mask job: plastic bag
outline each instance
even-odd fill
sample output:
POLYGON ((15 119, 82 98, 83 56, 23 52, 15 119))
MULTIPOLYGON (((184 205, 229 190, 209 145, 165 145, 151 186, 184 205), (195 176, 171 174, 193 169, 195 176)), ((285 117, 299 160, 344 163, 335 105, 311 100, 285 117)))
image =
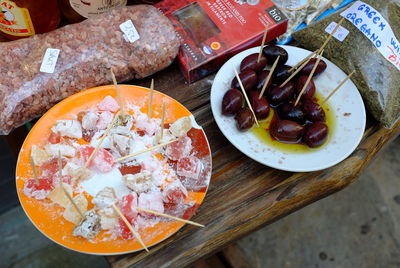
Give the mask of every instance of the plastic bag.
POLYGON ((338 8, 342 1, 343 0, 333 0, 331 3, 332 8, 338 8))
MULTIPOLYGON (((367 30, 373 26, 375 15, 363 6, 362 12, 368 12, 368 16, 370 16, 371 24, 358 21, 360 29, 347 19, 343 22, 342 26, 350 32, 342 43, 334 38, 329 43, 324 52, 324 56, 340 67, 344 72, 349 73, 356 70, 352 80, 360 91, 364 99, 367 108, 376 119, 381 122, 383 126, 390 128, 400 118, 400 71, 392 62, 397 60, 397 64, 400 64, 400 58, 394 54, 386 59, 372 42, 376 38, 367 30), (365 34, 369 35, 369 39, 365 34)), ((306 28, 294 33, 293 36, 301 45, 312 51, 320 47, 328 36, 325 30, 332 21, 337 22, 342 18, 341 13, 353 6, 349 5, 330 16, 313 24, 306 28)), ((394 34, 392 41, 400 38, 400 0, 389 0, 385 1, 373 0, 356 1, 354 5, 359 4, 365 4, 370 6, 378 11, 378 15, 384 18, 388 24, 386 28, 391 27, 394 34)), ((380 38, 388 38, 388 35, 382 33, 380 38)), ((391 46, 390 40, 387 46, 391 46)))
POLYGON ((332 0, 313 0, 303 1, 299 0, 295 1, 287 0, 272 0, 281 10, 285 14, 289 20, 288 26, 287 30, 285 34, 278 38, 278 40, 284 40, 288 38, 295 30, 301 23, 309 21, 310 22, 317 17, 318 14, 320 14, 329 7, 329 5, 332 0))
POLYGON ((154 7, 149 5, 138 5, 113 10, 105 14, 94 17, 77 24, 69 25, 46 34, 36 35, 31 38, 0 44, 0 71, 2 75, 0 79, 0 134, 5 135, 17 127, 32 119, 41 115, 59 101, 82 90, 96 86, 112 83, 110 68, 112 67, 118 81, 124 81, 148 76, 168 66, 177 55, 179 47, 179 41, 176 36, 174 28, 168 19, 154 7), (59 54, 57 59, 57 50, 48 50, 49 48, 58 49, 59 54), (123 25, 124 32, 120 29, 122 23, 128 23, 123 25), (133 27, 128 21, 132 21, 133 27))
POLYGON ((323 13, 323 12, 331 7, 333 1, 331 0, 314 0, 310 2, 312 3, 311 4, 307 10, 307 15, 305 19, 305 23, 308 25, 309 24, 316 18, 323 13))

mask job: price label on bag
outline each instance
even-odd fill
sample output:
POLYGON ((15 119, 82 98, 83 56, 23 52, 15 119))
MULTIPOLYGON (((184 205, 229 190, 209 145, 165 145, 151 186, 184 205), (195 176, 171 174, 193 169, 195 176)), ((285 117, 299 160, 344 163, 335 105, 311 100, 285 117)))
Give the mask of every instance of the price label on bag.
POLYGON ((54 73, 55 68, 60 51, 60 49, 48 48, 47 48, 44 56, 42 62, 40 69, 40 72, 50 73, 54 73))
MULTIPOLYGON (((341 26, 339 26, 339 27, 336 32, 335 32, 333 36, 338 40, 342 42, 343 42, 345 38, 346 38, 349 33, 349 31, 345 28, 341 26)), ((337 25, 337 23, 335 22, 331 22, 325 30, 327 33, 331 34, 334 29, 337 25)))
POLYGON ((127 20, 127 21, 123 23, 119 26, 121 30, 124 34, 124 38, 129 42, 132 43, 136 41, 140 38, 140 36, 131 20, 127 20))

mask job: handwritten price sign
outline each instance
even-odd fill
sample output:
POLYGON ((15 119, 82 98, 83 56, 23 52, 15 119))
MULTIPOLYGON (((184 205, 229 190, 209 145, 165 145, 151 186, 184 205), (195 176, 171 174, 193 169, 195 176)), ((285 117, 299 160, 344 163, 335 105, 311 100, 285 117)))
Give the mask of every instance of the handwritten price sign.
POLYGON ((40 68, 40 72, 51 73, 53 73, 54 72, 57 61, 60 51, 59 49, 49 48, 48 47, 43 58, 42 63, 40 68))
POLYGON ((127 21, 123 23, 119 26, 121 30, 124 34, 124 38, 129 42, 132 43, 139 39, 140 37, 140 36, 136 29, 131 20, 127 20, 127 21))
POLYGON ((349 8, 340 14, 344 17, 360 30, 374 45, 386 59, 394 65, 400 72, 400 44, 389 24, 381 14, 371 6, 361 1, 357 1, 349 8))

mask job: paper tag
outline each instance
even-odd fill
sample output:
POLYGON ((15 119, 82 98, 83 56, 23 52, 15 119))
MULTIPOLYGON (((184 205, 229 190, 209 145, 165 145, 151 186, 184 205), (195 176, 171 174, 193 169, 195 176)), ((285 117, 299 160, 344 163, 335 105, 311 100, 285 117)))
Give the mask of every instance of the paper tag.
POLYGON ((380 13, 371 6, 361 1, 357 1, 348 9, 340 14, 352 23, 369 39, 385 58, 400 70, 400 43, 396 38, 392 29, 389 24, 380 13))
POLYGON ((59 49, 47 48, 47 49, 43 58, 42 63, 40 68, 40 72, 51 73, 53 73, 54 72, 57 61, 60 51, 59 49))
POLYGON ((119 26, 124 35, 125 40, 128 40, 131 44, 140 38, 139 34, 136 29, 131 20, 127 20, 127 21, 123 23, 119 26))
MULTIPOLYGON (((349 31, 345 28, 341 26, 339 26, 339 27, 336 31, 333 36, 338 40, 342 42, 343 42, 345 38, 346 38, 349 33, 349 31)), ((335 22, 331 22, 325 30, 327 33, 331 34, 334 29, 337 25, 337 23, 335 22)))

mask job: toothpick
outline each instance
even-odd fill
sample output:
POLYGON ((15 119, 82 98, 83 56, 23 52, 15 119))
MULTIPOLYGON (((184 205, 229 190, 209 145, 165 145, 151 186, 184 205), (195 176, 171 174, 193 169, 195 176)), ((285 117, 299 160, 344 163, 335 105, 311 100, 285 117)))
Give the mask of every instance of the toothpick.
MULTIPOLYGON (((343 17, 335 27, 331 33, 327 38, 321 47, 312 53, 310 54, 305 58, 290 69, 289 72, 291 72, 295 69, 297 68, 305 62, 307 61, 307 62, 316 54, 323 50, 331 39, 332 37, 344 21, 346 19, 343 17)), ((285 81, 285 83, 283 84, 285 84, 289 81, 285 81)), ((303 68, 298 68, 301 69, 303 68)), ((282 84, 281 86, 283 86, 282 84)))
POLYGON ((122 115, 126 114, 125 113, 123 107, 121 95, 118 84, 117 85, 117 81, 114 73, 112 68, 110 69, 112 78, 116 91, 117 95, 117 99, 119 104, 122 115))
POLYGON ((112 205, 114 209, 124 222, 128 227, 129 229, 135 237, 139 242, 144 249, 148 252, 150 251, 148 249, 141 238, 139 233, 135 231, 131 224, 129 222, 117 206, 116 206, 114 202, 112 205))
POLYGON ((141 154, 144 153, 160 148, 165 146, 171 143, 178 141, 178 139, 177 139, 170 141, 160 144, 154 146, 149 148, 144 149, 126 156, 119 158, 113 161, 115 162, 115 163, 141 154))
POLYGON ((321 106, 322 105, 333 95, 342 87, 344 83, 348 81, 355 72, 355 70, 353 70, 337 87, 321 102, 321 106))
MULTIPOLYGON (((304 65, 302 66, 304 67, 305 64, 320 51, 320 49, 318 49, 313 52, 312 52, 306 57, 300 61, 290 69, 289 70, 288 72, 291 72, 296 69, 299 70, 297 69, 300 65, 304 65)), ((298 68, 301 70, 303 68, 298 68)))
POLYGON ((59 172, 60 186, 62 189, 64 193, 73 205, 77 212, 80 214, 82 220, 83 219, 85 218, 85 217, 83 213, 82 213, 77 205, 73 199, 68 193, 63 185, 62 178, 62 165, 61 154, 59 150, 58 155, 58 168, 59 172))
POLYGON ((160 216, 174 220, 182 222, 196 226, 201 227, 205 227, 204 225, 188 220, 183 219, 170 215, 156 211, 142 208, 138 207, 137 206, 137 210, 138 210, 149 213, 160 216))
POLYGON ((259 124, 255 115, 254 111, 248 98, 245 90, 241 80, 235 68, 235 67, 232 66, 233 69, 235 73, 235 75, 238 81, 241 88, 243 94, 250 109, 255 120, 255 122, 258 128, 259 126, 259 124))
POLYGON ((338 23, 333 30, 329 35, 323 44, 320 48, 319 51, 320 51, 324 50, 326 46, 336 32, 340 26, 341 26, 345 19, 345 17, 343 17, 338 23))
POLYGON ((61 154, 59 150, 58 152, 58 169, 60 182, 60 186, 62 186, 62 163, 61 154))
POLYGON ((103 135, 100 139, 95 148, 87 160, 84 166, 84 168, 88 168, 89 165, 92 159, 95 155, 99 149, 104 140, 108 135, 111 129, 114 125, 115 124, 117 119, 118 119, 119 113, 120 112, 117 112, 113 120, 109 125, 103 135))
POLYGON ((297 75, 311 59, 312 58, 319 52, 319 49, 317 49, 308 56, 293 67, 288 71, 289 73, 293 71, 291 70, 294 70, 294 68, 297 68, 296 71, 291 74, 280 86, 281 87, 285 86, 295 75, 297 75))
POLYGON ((152 79, 151 82, 150 90, 150 94, 148 108, 148 120, 150 120, 151 119, 152 111, 153 93, 154 91, 154 79, 152 79))
POLYGON ((36 185, 38 186, 39 184, 39 177, 38 177, 36 169, 34 160, 31 154, 30 158, 30 162, 34 177, 36 185))
POLYGON ((260 93, 259 98, 260 99, 263 95, 269 82, 272 77, 273 72, 274 72, 277 65, 279 61, 280 57, 281 56, 278 56, 275 61, 269 72, 268 76, 262 88, 260 93))
POLYGON ((314 66, 306 81, 306 82, 303 87, 297 98, 295 103, 294 106, 298 106, 297 105, 302 95, 306 89, 312 78, 321 59, 323 53, 323 49, 320 54, 319 54, 314 66))
POLYGON ((162 110, 161 125, 161 131, 159 140, 162 140, 163 136, 164 124, 165 124, 164 120, 165 122, 165 112, 166 106, 165 108, 165 103, 163 102, 162 106, 162 110))
POLYGON ((260 60, 262 55, 262 51, 265 43, 267 34, 268 32, 269 24, 266 24, 264 34, 262 39, 262 43, 261 44, 259 53, 257 61, 257 64, 260 60))

